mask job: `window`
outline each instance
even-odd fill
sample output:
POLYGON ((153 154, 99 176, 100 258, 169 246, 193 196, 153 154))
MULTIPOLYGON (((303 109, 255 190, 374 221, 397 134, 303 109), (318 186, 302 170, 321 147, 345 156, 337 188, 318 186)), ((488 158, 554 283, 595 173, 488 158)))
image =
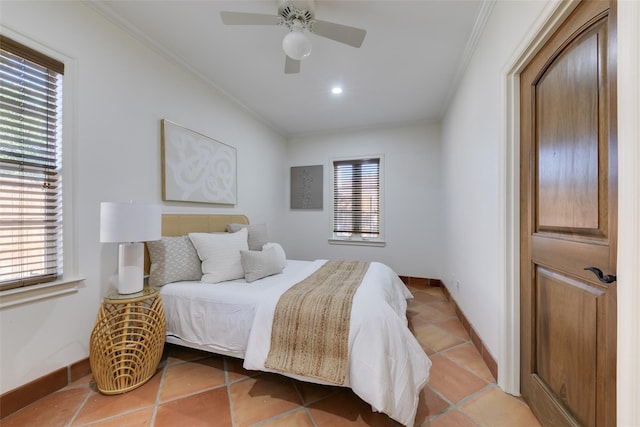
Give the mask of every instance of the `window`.
POLYGON ((333 165, 333 243, 350 242, 358 242, 362 243, 367 241, 380 243, 382 239, 381 226, 381 157, 374 157, 349 160, 334 160, 333 165))
POLYGON ((62 277, 62 187, 61 170, 62 88, 64 64, 4 36, 0 37, 0 290, 10 289, 54 281, 62 277))

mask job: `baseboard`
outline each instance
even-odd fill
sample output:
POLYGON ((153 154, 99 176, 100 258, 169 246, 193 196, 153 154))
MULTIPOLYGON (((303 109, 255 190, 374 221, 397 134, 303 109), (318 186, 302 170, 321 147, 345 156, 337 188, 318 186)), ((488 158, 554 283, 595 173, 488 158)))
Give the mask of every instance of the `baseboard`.
POLYGON ((405 285, 408 285, 416 287, 443 287, 443 283, 438 279, 423 278, 408 276, 399 276, 405 285))
POLYGON ((477 333, 455 301, 450 293, 444 284, 442 284, 442 288, 449 301, 454 305, 456 314, 460 320, 468 334, 469 334, 474 345, 479 352, 496 381, 497 383, 498 375, 498 364, 488 350, 481 338, 477 333))
POLYGON ((91 373, 89 359, 86 358, 66 367, 61 368, 32 381, 17 388, 0 395, 0 420, 11 414, 48 395, 91 373))
POLYGON ((467 332, 469 334, 474 345, 478 350, 493 376, 497 382, 498 372, 497 363, 486 347, 480 336, 479 336, 455 301, 450 293, 442 281, 438 279, 422 278, 407 276, 399 276, 405 285, 417 287, 441 287, 448 300, 454 305, 456 314, 467 332))

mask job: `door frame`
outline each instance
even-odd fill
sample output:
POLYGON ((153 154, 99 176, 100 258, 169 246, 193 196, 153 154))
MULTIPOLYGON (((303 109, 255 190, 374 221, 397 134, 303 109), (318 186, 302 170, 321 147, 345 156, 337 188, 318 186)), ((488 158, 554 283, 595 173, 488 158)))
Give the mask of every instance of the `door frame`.
MULTIPOLYGON (((617 418, 619 425, 640 425, 640 409, 636 402, 640 401, 640 301, 640 265, 633 260, 640 259, 640 173, 640 143, 640 126, 635 122, 640 115, 640 83, 636 80, 640 72, 640 2, 619 0, 617 22, 618 58, 618 190, 619 194, 618 217, 618 287, 617 418), (624 352, 619 348, 624 343, 624 352)), ((500 211, 502 264, 499 268, 502 302, 498 356, 498 386, 510 394, 520 395, 520 276, 519 209, 520 205, 519 178, 520 159, 519 116, 519 75, 525 66, 578 4, 578 0, 564 2, 549 1, 503 69, 503 134, 500 145, 500 186, 501 202, 500 211)))

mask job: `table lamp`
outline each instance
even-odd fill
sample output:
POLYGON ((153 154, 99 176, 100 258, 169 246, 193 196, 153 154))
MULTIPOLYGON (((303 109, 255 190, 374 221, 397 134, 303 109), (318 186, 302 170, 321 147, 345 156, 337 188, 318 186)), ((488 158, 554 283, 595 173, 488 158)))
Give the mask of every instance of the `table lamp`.
POLYGON ((130 294, 142 291, 144 276, 144 246, 142 242, 161 239, 161 206, 154 204, 145 204, 129 202, 102 202, 100 216, 100 242, 105 243, 119 243, 118 290, 119 294, 130 294))

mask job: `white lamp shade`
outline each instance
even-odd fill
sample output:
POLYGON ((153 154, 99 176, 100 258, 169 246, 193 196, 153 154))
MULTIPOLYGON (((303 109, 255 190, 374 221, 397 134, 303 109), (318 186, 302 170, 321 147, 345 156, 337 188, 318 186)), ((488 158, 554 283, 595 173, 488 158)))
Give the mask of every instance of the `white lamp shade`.
POLYGON ((157 240, 161 240, 161 206, 154 204, 148 204, 121 202, 103 202, 101 205, 100 228, 100 241, 104 243, 115 242, 140 242, 157 240))
POLYGON ((306 58, 310 54, 312 47, 311 40, 299 29, 295 28, 285 36, 282 42, 282 47, 287 56, 295 60, 300 60, 306 58))

